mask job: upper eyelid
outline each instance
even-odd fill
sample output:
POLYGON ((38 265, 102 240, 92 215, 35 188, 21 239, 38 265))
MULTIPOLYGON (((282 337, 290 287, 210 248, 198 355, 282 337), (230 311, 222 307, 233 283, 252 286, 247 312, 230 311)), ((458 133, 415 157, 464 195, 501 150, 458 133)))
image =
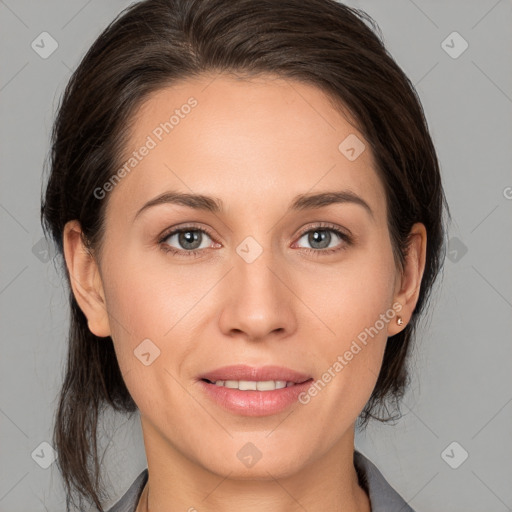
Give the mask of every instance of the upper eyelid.
POLYGON ((213 239, 214 235, 206 228, 193 225, 186 225, 182 227, 170 228, 164 231, 162 235, 159 236, 159 241, 161 242, 172 236, 181 232, 188 231, 200 231, 206 233, 209 237, 213 239))
MULTIPOLYGON (((345 236, 352 240, 354 237, 348 229, 323 221, 318 221, 306 226, 300 231, 296 238, 300 239, 306 234, 315 229, 331 231, 339 231, 341 235, 345 236)), ((210 237, 215 243, 219 243, 215 240, 215 236, 208 229, 203 226, 197 226, 192 224, 179 227, 171 228, 158 238, 160 243, 164 242, 168 238, 186 230, 195 231, 199 231, 204 233, 210 237)))
POLYGON ((300 231, 298 236, 302 237, 305 234, 312 230, 318 229, 321 230, 329 230, 338 231, 348 236, 352 236, 349 230, 340 226, 333 224, 325 222, 320 222, 315 223, 314 222, 310 225, 306 226, 303 230, 300 231))

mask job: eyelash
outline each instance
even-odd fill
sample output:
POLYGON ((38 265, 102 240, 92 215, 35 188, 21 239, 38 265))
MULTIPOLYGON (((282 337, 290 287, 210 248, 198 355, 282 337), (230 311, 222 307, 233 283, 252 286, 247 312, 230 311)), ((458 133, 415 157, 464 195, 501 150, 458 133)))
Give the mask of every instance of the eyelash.
MULTIPOLYGON (((334 232, 337 236, 345 242, 340 247, 327 249, 318 249, 302 248, 300 249, 315 256, 320 256, 335 253, 344 250, 353 243, 353 237, 342 231, 336 226, 328 223, 320 223, 306 229, 299 234, 298 239, 302 238, 305 234, 317 230, 334 232)), ((163 242, 173 235, 189 231, 197 231, 205 233, 215 242, 213 235, 207 228, 191 225, 171 230, 167 232, 159 238, 158 242, 164 252, 186 257, 200 257, 202 252, 206 249, 197 249, 188 251, 176 249, 163 242)))

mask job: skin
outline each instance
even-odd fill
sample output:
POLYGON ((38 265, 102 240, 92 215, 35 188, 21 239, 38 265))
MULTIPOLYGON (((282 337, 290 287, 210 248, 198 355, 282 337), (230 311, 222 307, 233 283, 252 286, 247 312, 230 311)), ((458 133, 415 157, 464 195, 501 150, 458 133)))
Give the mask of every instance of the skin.
POLYGON ((199 103, 107 196, 106 237, 101 254, 91 255, 83 248, 78 221, 68 222, 64 234, 65 256, 75 296, 88 321, 89 329, 98 336, 111 336, 125 382, 139 409, 150 477, 137 509, 154 511, 175 510, 228 511, 235 502, 239 511, 371 511, 368 497, 358 483, 353 461, 355 423, 376 384, 387 339, 406 327, 416 304, 425 264, 426 232, 422 223, 412 226, 411 246, 403 273, 396 269, 386 222, 386 200, 383 186, 377 175, 369 144, 357 159, 350 162, 337 147, 351 133, 364 140, 360 132, 339 113, 320 89, 307 84, 268 76, 243 80, 223 74, 190 79, 154 93, 137 111, 126 154, 140 147, 155 128, 192 95, 199 103), (242 363, 259 366, 276 363, 320 378, 366 327, 370 327, 397 302, 401 304, 402 326, 393 319, 306 405, 296 403, 282 413, 259 417, 241 416, 225 410, 204 395, 197 381, 198 374, 226 365, 242 363), (167 190, 198 193, 221 198, 226 210, 216 214, 172 204, 158 205, 133 218, 147 201, 167 190), (346 203, 290 213, 287 206, 300 193, 344 190, 355 192, 371 206, 373 218, 358 204, 346 203), (159 244, 159 236, 170 227, 192 223, 212 229, 213 237, 203 233, 200 257, 178 256, 162 251, 163 244, 187 252, 176 235, 159 244), (351 231, 357 240, 350 245, 331 232, 329 248, 344 247, 336 253, 322 254, 324 246, 301 234, 325 221, 351 231), (235 250, 248 235, 256 239, 264 252, 249 264, 235 250), (160 356, 146 367, 133 352, 147 337, 160 349, 160 356), (237 458, 237 451, 251 441, 263 455, 250 469, 237 458))

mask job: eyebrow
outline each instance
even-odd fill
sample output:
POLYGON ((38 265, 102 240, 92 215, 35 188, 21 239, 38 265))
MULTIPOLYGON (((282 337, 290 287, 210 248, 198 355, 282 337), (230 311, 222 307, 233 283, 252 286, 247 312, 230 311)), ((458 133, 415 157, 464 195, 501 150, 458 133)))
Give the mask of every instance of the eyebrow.
MULTIPOLYGON (((341 191, 332 191, 316 193, 301 194, 295 197, 291 203, 289 209, 291 211, 300 211, 310 209, 319 209, 334 204, 352 203, 363 207, 374 220, 374 214, 368 203, 362 198, 353 192, 348 190, 341 191)), ((173 191, 168 191, 150 200, 141 207, 135 215, 134 220, 144 211, 155 206, 165 204, 174 204, 183 206, 198 210, 207 211, 214 213, 221 213, 223 210, 223 202, 220 198, 207 196, 200 194, 184 193, 173 191)))

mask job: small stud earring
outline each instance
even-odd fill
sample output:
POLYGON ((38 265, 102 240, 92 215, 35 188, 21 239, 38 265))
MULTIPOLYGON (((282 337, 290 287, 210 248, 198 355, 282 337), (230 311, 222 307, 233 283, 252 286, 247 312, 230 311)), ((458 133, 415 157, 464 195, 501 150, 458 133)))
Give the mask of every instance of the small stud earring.
POLYGON ((403 320, 401 316, 398 316, 397 319, 397 323, 398 325, 402 325, 403 324, 403 320))

